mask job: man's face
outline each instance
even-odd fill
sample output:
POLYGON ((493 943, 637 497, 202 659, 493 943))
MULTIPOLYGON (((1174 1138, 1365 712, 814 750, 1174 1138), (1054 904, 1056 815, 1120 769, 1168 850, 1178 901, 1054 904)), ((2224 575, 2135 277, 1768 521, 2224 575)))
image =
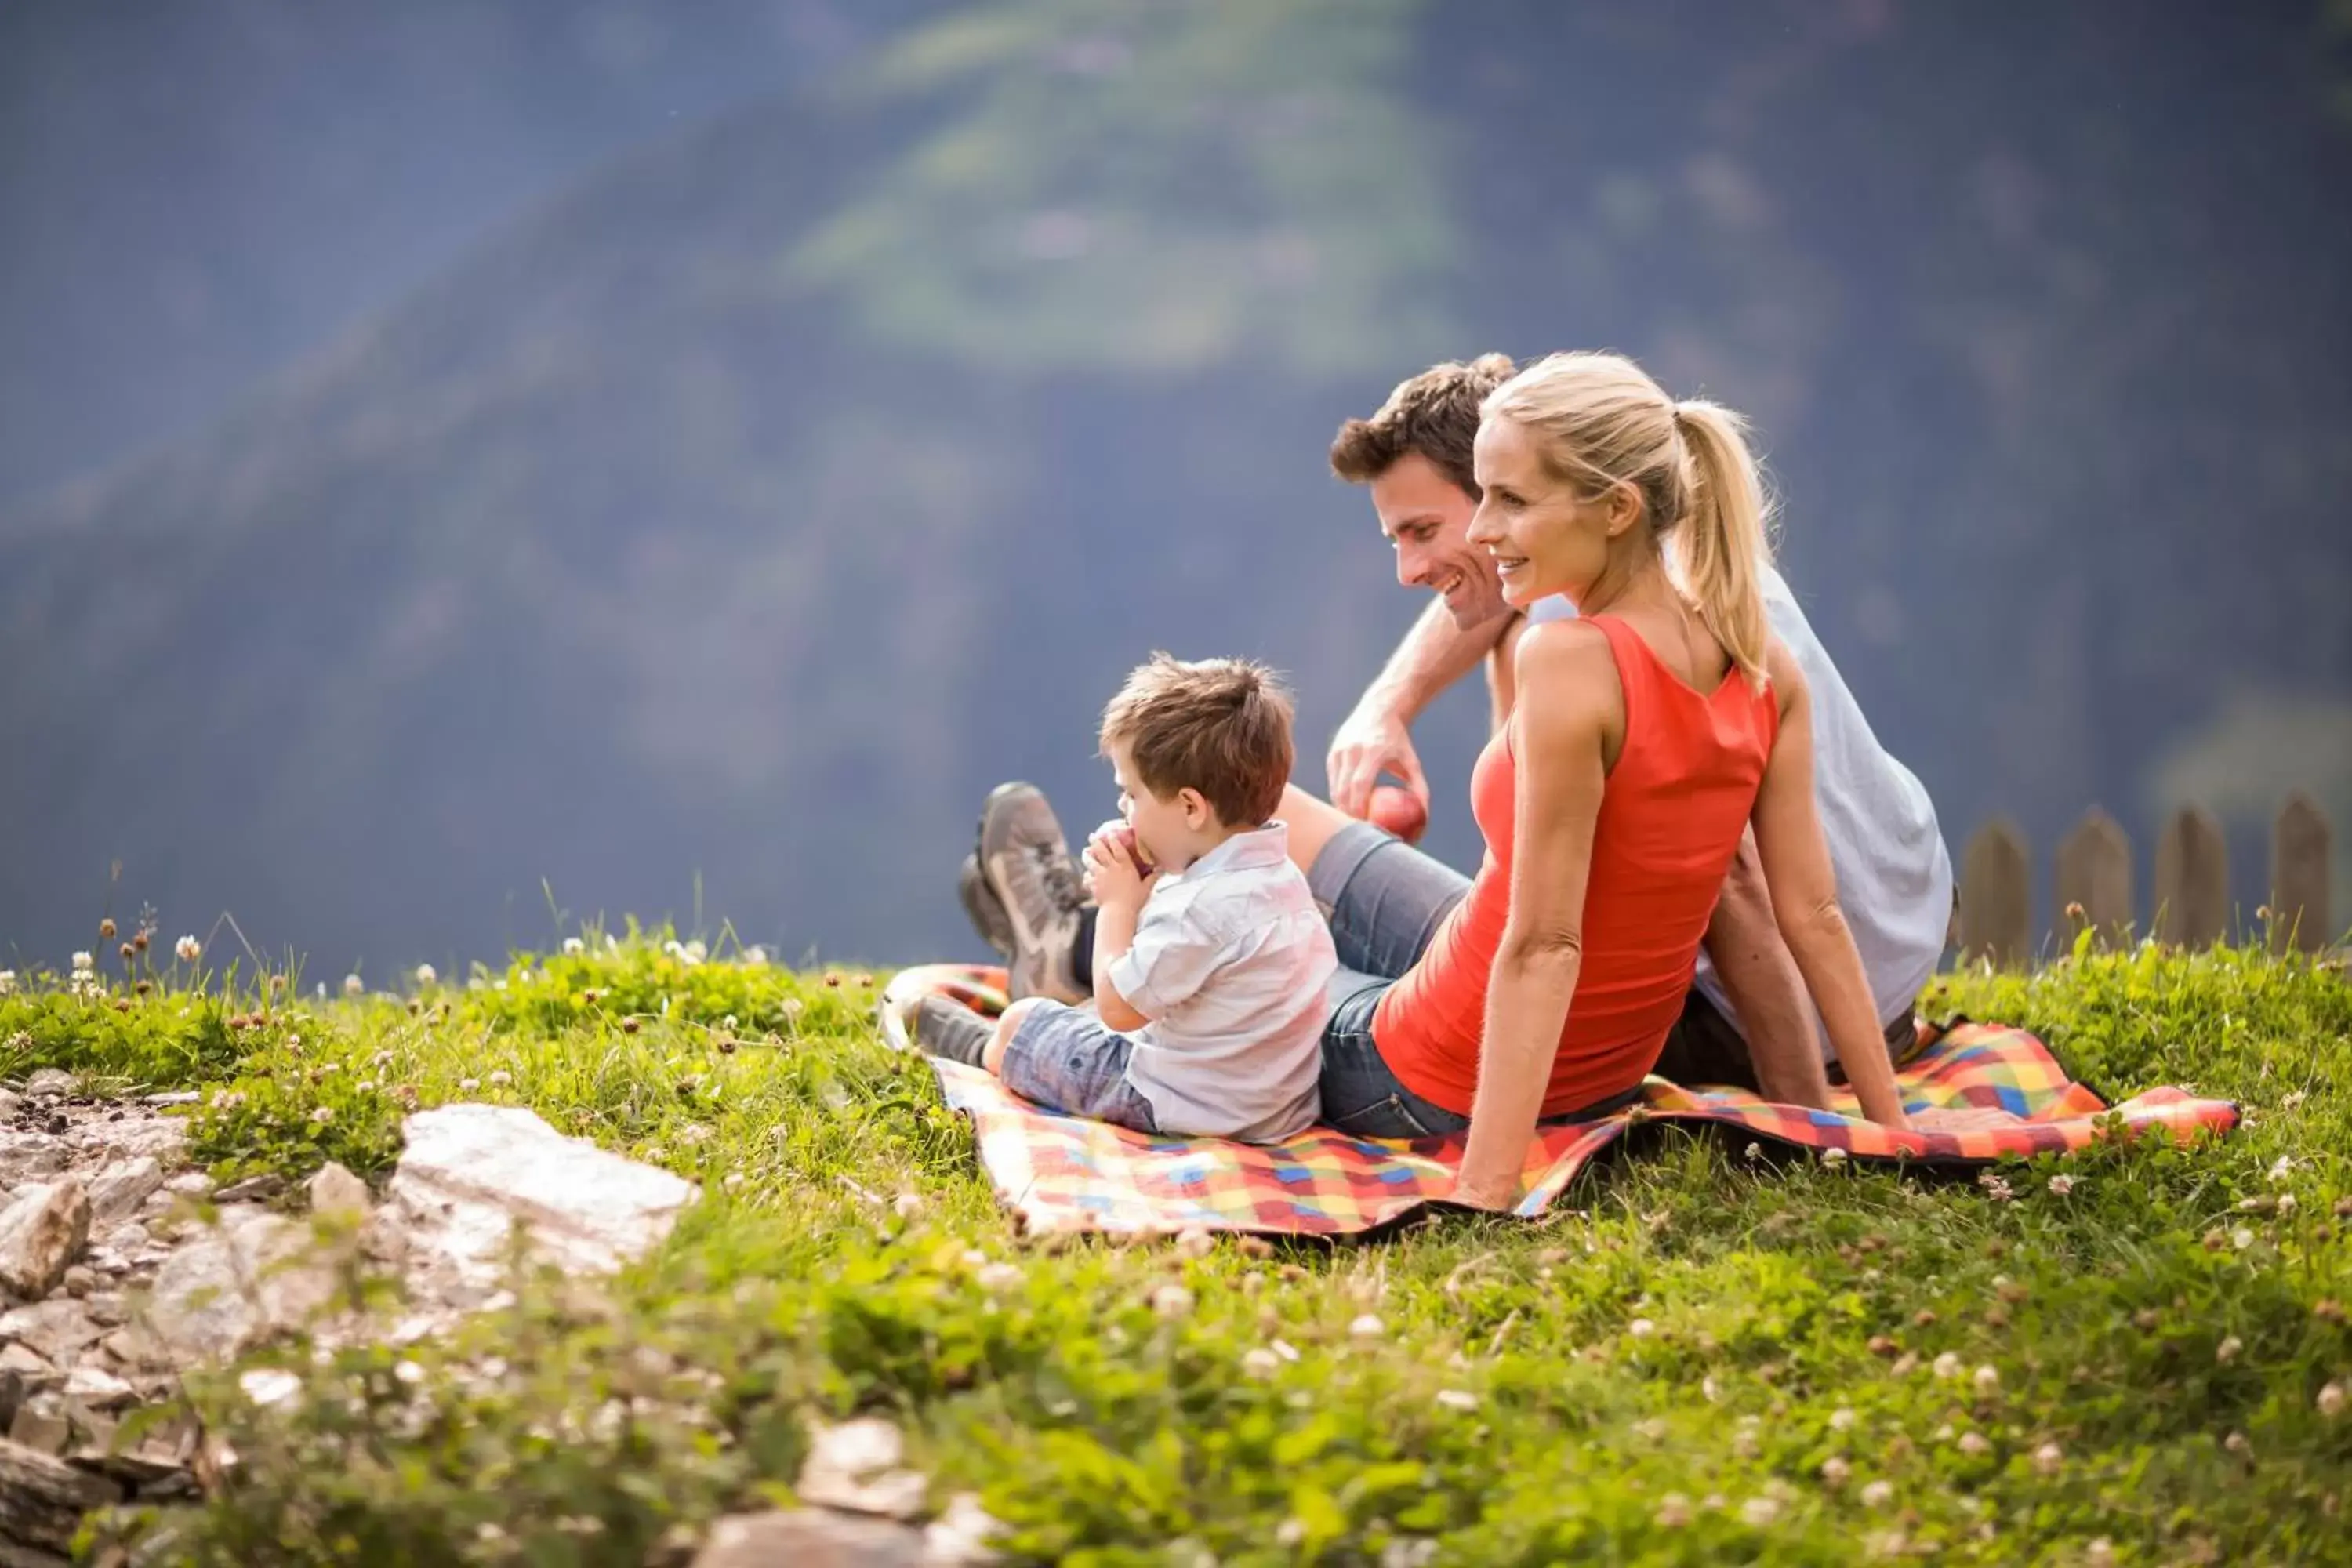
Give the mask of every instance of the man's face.
POLYGON ((1405 587, 1426 587, 1443 597, 1458 627, 1468 628, 1507 613, 1495 562, 1486 550, 1470 545, 1466 532, 1477 503, 1421 453, 1408 453, 1371 483, 1369 490, 1382 531, 1394 546, 1399 584, 1405 587))

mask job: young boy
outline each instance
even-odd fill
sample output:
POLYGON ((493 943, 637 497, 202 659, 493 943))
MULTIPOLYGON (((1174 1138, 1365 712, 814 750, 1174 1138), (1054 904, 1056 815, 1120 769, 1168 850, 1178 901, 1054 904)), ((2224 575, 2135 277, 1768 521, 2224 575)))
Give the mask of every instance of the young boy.
POLYGON ((1316 1121, 1326 986, 1337 964, 1331 938, 1301 872, 1288 861, 1285 825, 1271 820, 1293 766, 1292 703, 1267 669, 1246 661, 1216 658, 1191 664, 1160 653, 1130 677, 1105 710, 1099 745, 1114 767, 1122 819, 1096 831, 1084 854, 1086 881, 1098 906, 1093 945, 1094 1013, 1034 995, 1014 1003, 994 1026, 944 998, 929 998, 916 1016, 916 1037, 924 1050, 982 1066, 1031 1100, 1150 1133, 1276 1142, 1316 1121))

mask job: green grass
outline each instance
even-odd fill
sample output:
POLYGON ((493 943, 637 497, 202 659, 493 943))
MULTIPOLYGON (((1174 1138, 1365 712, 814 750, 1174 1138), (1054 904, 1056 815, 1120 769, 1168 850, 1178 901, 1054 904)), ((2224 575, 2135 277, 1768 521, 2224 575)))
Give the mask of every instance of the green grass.
POLYGON ((221 1170, 306 1172, 329 1156, 378 1176, 396 1155, 401 1106, 474 1097, 530 1105, 558 1127, 701 1180, 707 1194, 661 1254, 604 1291, 536 1282, 454 1344, 265 1357, 303 1377, 299 1398, 262 1412, 223 1377, 194 1380, 192 1395, 241 1458, 235 1481, 200 1510, 121 1521, 173 1561, 639 1563, 674 1559, 716 1513, 788 1499, 810 1423, 866 1410, 899 1420, 938 1497, 978 1489, 1017 1557, 1095 1563, 1402 1563, 1552 1562, 1838 1563, 1906 1552, 1944 1563, 2352 1562, 2352 1415, 2322 1412, 2322 1386, 2352 1378, 2352 991, 2338 972, 2244 952, 2079 955, 2034 975, 1948 976, 1930 1006, 2032 1026, 2084 1077, 2115 1097, 2167 1080, 2242 1101, 2242 1131, 2192 1152, 2150 1142, 2006 1168, 2007 1199, 1978 1184, 1747 1159, 1735 1144, 1666 1130, 1581 1182, 1544 1225, 1453 1217, 1371 1247, 1024 1246, 1003 1220, 927 1068, 884 1050, 868 1021, 873 981, 666 953, 662 931, 608 945, 593 931, 582 954, 523 957, 478 988, 425 987, 413 997, 287 1001, 180 974, 124 1010, 37 982, 0 1001, 0 1071, 56 1064, 121 1083, 206 1085, 195 1147, 221 1170))

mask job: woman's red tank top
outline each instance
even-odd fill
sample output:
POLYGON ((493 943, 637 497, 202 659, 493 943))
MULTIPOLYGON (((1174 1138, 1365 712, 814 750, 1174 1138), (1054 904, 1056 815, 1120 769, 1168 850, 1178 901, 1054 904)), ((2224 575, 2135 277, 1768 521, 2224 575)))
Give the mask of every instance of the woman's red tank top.
MULTIPOLYGON (((1753 806, 1780 721, 1772 691, 1756 691, 1735 666, 1711 695, 1702 695, 1666 667, 1636 631, 1614 616, 1587 617, 1607 637, 1623 690, 1624 742, 1606 784, 1594 834, 1582 924, 1582 960, 1540 1113, 1560 1115, 1633 1088, 1654 1068, 1691 984, 1700 943, 1753 806)), ((1472 810, 1488 847, 1472 888, 1441 926, 1421 960, 1381 998, 1372 1035, 1381 1058, 1405 1085, 1431 1101, 1466 1116, 1475 1091, 1489 975, 1509 911, 1517 765, 1507 724, 1482 751, 1472 779, 1472 810)))

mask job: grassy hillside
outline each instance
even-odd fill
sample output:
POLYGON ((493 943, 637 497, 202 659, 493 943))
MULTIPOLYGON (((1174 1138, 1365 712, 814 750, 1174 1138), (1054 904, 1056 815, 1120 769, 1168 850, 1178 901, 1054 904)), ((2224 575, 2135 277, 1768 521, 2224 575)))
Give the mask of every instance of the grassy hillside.
POLYGON ((977 1489, 1021 1557, 1103 1563, 1845 1562, 1915 1552, 1943 1563, 2352 1561, 2341 1509, 2352 1482, 2352 993, 2338 972, 2241 952, 2082 956, 2039 974, 1951 977, 1935 1005, 2032 1026, 2084 1077, 2116 1095, 2169 1080, 2243 1102, 2242 1131, 2192 1153, 2151 1144, 2007 1168, 1998 1186, 1751 1161, 1725 1142, 1672 1132, 1589 1177, 1545 1225, 1452 1218, 1366 1247, 1027 1247, 1009 1231, 927 1068, 885 1050, 868 1022, 874 976, 787 970, 589 931, 582 952, 519 957, 503 973, 346 1001, 315 999, 307 975, 265 1009, 249 973, 181 975, 123 1008, 31 985, 0 1000, 1 1068, 65 1066, 100 1079, 226 1088, 194 1113, 198 1152, 224 1170, 306 1171, 331 1156, 374 1175, 395 1155, 401 1104, 494 1099, 702 1181, 707 1194, 667 1247, 599 1302, 541 1285, 457 1342, 391 1352, 268 1354, 305 1379, 300 1398, 262 1413, 219 1378, 195 1394, 243 1458, 241 1482, 173 1528, 201 1563, 451 1561, 636 1563, 678 1555, 714 1514, 785 1496, 814 1422, 864 1410, 899 1420, 937 1497, 977 1489))

